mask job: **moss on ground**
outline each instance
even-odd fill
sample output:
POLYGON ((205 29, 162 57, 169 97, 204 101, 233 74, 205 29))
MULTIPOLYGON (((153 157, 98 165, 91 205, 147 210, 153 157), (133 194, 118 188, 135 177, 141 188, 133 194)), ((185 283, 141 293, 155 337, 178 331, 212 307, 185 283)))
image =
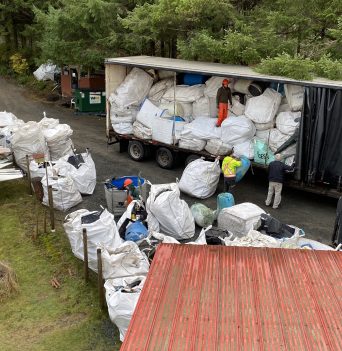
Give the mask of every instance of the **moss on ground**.
POLYGON ((116 327, 110 322, 106 312, 102 312, 99 308, 95 274, 91 276, 91 281, 87 285, 82 278, 82 263, 72 255, 69 244, 62 227, 63 213, 57 215, 56 233, 43 234, 44 207, 33 198, 29 196, 25 180, 0 183, 0 259, 9 262, 17 274, 20 288, 19 293, 5 301, 0 308, 0 346, 1 351, 31 350, 119 350, 120 344, 116 327), (61 285, 60 289, 53 288, 50 282, 53 277, 57 279, 61 285), (39 235, 35 238, 37 218, 38 222, 39 235))

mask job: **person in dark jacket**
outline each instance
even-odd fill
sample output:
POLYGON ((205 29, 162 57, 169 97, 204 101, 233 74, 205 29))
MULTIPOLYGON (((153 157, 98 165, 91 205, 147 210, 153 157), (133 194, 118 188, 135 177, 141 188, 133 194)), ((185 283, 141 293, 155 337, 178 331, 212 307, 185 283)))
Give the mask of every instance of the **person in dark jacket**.
POLYGON ((281 200, 281 195, 284 179, 285 172, 290 172, 294 170, 294 165, 288 166, 281 161, 281 154, 275 155, 276 159, 269 164, 268 173, 268 178, 269 182, 268 193, 267 198, 265 202, 266 206, 270 206, 272 201, 273 195, 274 195, 273 209, 277 209, 279 207, 281 200))
POLYGON ((231 106, 232 104, 232 96, 230 88, 228 86, 229 82, 227 78, 222 81, 222 86, 218 89, 216 99, 217 107, 219 111, 218 112, 218 119, 216 125, 218 127, 220 127, 223 121, 227 118, 228 114, 228 100, 231 106))

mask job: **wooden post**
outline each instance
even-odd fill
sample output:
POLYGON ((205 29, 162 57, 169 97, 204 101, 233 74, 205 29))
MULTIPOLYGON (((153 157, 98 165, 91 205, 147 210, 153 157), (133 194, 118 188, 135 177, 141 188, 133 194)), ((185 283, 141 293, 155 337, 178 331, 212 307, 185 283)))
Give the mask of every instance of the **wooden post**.
POLYGON ((43 226, 44 234, 48 233, 47 232, 47 217, 46 219, 47 214, 45 208, 44 210, 44 217, 43 226))
POLYGON ((102 270, 102 263, 101 250, 99 247, 97 250, 97 257, 98 275, 98 284, 99 302, 100 308, 103 309, 105 308, 104 297, 104 284, 102 270))
POLYGON ((89 280, 88 260, 88 255, 87 238, 87 232, 85 228, 83 230, 83 237, 84 255, 84 278, 86 282, 89 280))
POLYGON ((54 210, 53 207, 53 198, 52 187, 50 184, 48 187, 48 201, 50 209, 50 218, 51 228, 51 232, 54 232, 55 230, 54 210))
POLYGON ((26 155, 26 159, 27 173, 29 188, 29 193, 32 197, 33 193, 31 181, 31 177, 29 165, 30 161, 29 163, 29 157, 30 156, 26 155))

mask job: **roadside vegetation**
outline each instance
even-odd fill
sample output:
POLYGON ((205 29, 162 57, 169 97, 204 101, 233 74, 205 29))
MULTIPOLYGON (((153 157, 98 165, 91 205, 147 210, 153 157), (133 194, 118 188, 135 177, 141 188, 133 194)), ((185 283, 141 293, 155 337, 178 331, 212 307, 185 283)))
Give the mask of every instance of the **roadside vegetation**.
POLYGON ((0 210, 0 261, 4 261, 11 266, 17 277, 18 285, 18 291, 1 301, 0 316, 0 346, 1 351, 35 350, 119 350, 120 344, 119 339, 115 326, 110 322, 106 311, 102 312, 99 308, 95 274, 91 274, 90 282, 86 284, 83 279, 83 264, 73 256, 69 244, 62 227, 63 214, 59 214, 57 220, 57 229, 55 233, 43 233, 44 207, 32 197, 28 195, 27 184, 24 180, 1 183, 0 210), (38 237, 36 230, 38 222, 38 237))

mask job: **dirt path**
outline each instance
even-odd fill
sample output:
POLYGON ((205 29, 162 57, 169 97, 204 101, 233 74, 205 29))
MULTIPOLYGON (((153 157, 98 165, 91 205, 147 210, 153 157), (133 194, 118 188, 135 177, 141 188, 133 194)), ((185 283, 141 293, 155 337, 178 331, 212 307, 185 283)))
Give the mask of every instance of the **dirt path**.
MULTIPOLYGON (((165 183, 175 181, 176 177, 181 178, 182 168, 169 171, 159 168, 153 160, 140 163, 132 161, 126 153, 120 154, 117 145, 107 147, 105 133, 105 119, 86 115, 75 115, 72 110, 60 107, 50 103, 45 103, 28 97, 23 88, 19 87, 0 78, 0 111, 5 110, 12 112, 18 117, 26 121, 33 120, 37 121, 42 118, 43 110, 50 117, 59 119, 61 123, 67 123, 74 129, 73 141, 77 149, 81 151, 88 146, 92 153, 97 169, 97 186, 93 195, 85 197, 80 207, 91 209, 98 209, 100 204, 105 205, 103 182, 110 177, 116 176, 137 174, 141 170, 143 175, 153 183, 165 183)), ((259 173, 254 176, 250 174, 237 186, 234 195, 237 203, 248 201, 257 204, 284 222, 303 228, 308 236, 329 243, 335 218, 336 200, 326 198, 291 189, 284 189, 283 194, 282 209, 274 210, 265 207, 264 202, 267 191, 266 173, 259 173)), ((216 196, 201 202, 212 208, 216 208, 216 196)), ((185 200, 190 204, 201 201, 184 196, 185 200)), ((217 193, 221 192, 223 186, 221 183, 217 193)))

